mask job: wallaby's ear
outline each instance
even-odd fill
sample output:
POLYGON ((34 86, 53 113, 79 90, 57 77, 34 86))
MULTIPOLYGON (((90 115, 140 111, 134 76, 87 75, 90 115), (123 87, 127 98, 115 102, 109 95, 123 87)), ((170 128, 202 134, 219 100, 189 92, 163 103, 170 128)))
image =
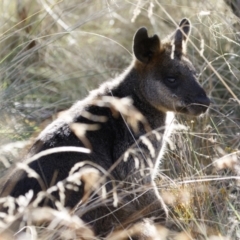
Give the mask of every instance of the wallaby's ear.
POLYGON ((142 27, 136 32, 133 41, 133 51, 136 58, 140 61, 144 63, 148 63, 151 59, 155 53, 157 53, 160 49, 160 40, 158 36, 156 35, 155 35, 152 37, 148 37, 147 29, 144 27, 142 27))
POLYGON ((182 19, 177 30, 176 31, 174 37, 174 41, 175 51, 176 53, 182 55, 180 54, 185 53, 186 49, 186 45, 188 38, 189 35, 191 30, 191 24, 189 20, 185 18, 183 19, 182 19))

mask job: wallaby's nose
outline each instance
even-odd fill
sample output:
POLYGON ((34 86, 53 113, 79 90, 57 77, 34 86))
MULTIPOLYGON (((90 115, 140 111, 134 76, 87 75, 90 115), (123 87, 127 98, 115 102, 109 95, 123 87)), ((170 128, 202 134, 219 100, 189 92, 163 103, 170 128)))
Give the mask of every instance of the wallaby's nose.
POLYGON ((197 107, 199 112, 202 113, 206 112, 206 111, 208 108, 210 104, 210 99, 207 97, 205 93, 203 94, 202 94, 195 99, 196 107, 197 107))

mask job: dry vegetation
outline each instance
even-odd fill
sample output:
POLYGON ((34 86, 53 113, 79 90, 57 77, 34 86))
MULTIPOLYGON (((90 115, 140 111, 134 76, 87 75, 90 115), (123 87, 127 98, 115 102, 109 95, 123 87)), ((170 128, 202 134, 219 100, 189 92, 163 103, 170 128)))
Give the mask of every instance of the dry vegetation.
MULTIPOLYGON (((192 119, 181 116, 176 120, 175 126, 157 181, 161 195, 169 210, 168 228, 145 223, 151 234, 150 239, 166 239, 169 233, 173 239, 240 239, 240 104, 240 19, 235 16, 223 0, 178 0, 148 0, 119 1, 115 0, 35 0, 1 0, 0 5, 0 125, 0 158, 2 165, 2 172, 14 162, 22 158, 19 150, 28 144, 30 136, 34 136, 50 121, 55 118, 57 112, 64 110, 77 100, 83 98, 91 90, 107 79, 116 76, 131 62, 131 44, 133 33, 141 26, 146 26, 152 32, 164 36, 172 30, 181 18, 186 17, 190 19, 193 25, 193 33, 190 39, 189 56, 199 72, 199 80, 211 98, 212 102, 209 112, 204 116, 192 119)), ((21 209, 16 213, 0 214, 2 220, 0 224, 1 232, 0 239, 97 239, 89 228, 80 219, 65 209, 51 210, 46 208, 40 209, 31 204, 27 206, 32 193, 18 200, 21 209), (7 231, 16 221, 21 222, 18 231, 11 233, 7 231), (20 221, 23 214, 24 221, 20 221)), ((123 239, 143 229, 140 223, 125 231, 115 231, 106 239, 123 239)), ((81 180, 86 179, 85 173, 91 174, 94 183, 99 176, 95 171, 82 173, 81 180)), ((0 200, 10 205, 16 200, 9 198, 0 200)), ((89 182, 89 189, 92 189, 92 182, 89 182)), ((86 199, 90 195, 86 192, 86 199)))

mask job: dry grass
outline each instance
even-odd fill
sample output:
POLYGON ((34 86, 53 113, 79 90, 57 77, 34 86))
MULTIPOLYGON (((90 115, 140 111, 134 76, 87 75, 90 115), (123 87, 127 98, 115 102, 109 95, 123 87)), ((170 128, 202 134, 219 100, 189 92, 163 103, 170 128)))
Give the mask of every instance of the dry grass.
MULTIPOLYGON (((57 112, 64 110, 77 100, 87 95, 88 91, 106 80, 119 74, 131 62, 131 43, 133 34, 139 26, 146 26, 152 33, 157 32, 160 36, 166 36, 181 18, 186 17, 190 19, 193 25, 193 33, 190 39, 189 56, 199 72, 201 83, 212 99, 212 104, 207 115, 194 119, 182 116, 178 117, 176 127, 169 142, 167 151, 161 166, 157 183, 162 197, 169 209, 170 215, 167 229, 162 226, 154 226, 151 222, 139 223, 127 229, 113 232, 107 239, 126 239, 128 235, 142 234, 143 229, 152 229, 146 239, 166 239, 166 235, 171 235, 172 239, 240 239, 240 162, 239 158, 240 140, 240 70, 239 66, 240 46, 239 35, 240 21, 223 1, 215 0, 190 1, 186 0, 174 1, 145 1, 141 0, 127 1, 105 0, 73 1, 41 0, 37 1, 23 0, 3 0, 0 4, 0 85, 0 125, 1 137, 0 159, 3 164, 2 170, 21 158, 19 152, 28 142, 29 137, 38 133, 45 121, 52 120, 57 112)), ((31 198, 31 191, 28 195, 17 200, 9 198, 1 200, 11 207, 7 215, 1 214, 0 227, 2 231, 0 239, 96 239, 91 229, 72 213, 63 208, 60 201, 57 210, 42 208, 27 204, 31 198), (19 205, 18 214, 12 203, 17 201, 19 205), (13 227, 16 231, 10 232, 13 227)), ((89 191, 96 191, 100 187, 93 184, 99 177, 99 172, 91 172, 92 178, 86 180, 83 174, 92 171, 85 167, 84 171, 74 176, 81 181, 87 181, 89 190, 85 192, 84 201, 89 200, 89 191)), ((102 179, 99 198, 108 201, 118 198, 112 192, 107 198, 102 179)), ((79 137, 87 144, 84 134, 85 128, 79 130, 79 126, 72 126, 73 130, 78 132, 79 137)), ((109 99, 105 99, 104 104, 113 105, 109 99)), ((57 190, 64 192, 60 183, 57 190)), ((125 108, 113 110, 123 112, 125 108)), ((92 126, 94 131, 98 126, 92 126)))

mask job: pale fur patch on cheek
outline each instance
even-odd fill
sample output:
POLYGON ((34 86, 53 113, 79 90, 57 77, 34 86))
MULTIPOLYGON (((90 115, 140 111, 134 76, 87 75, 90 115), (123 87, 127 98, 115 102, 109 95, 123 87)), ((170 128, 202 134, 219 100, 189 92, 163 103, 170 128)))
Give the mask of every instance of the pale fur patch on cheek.
POLYGON ((186 105, 182 100, 176 99, 174 102, 175 107, 177 108, 186 107, 186 105))
POLYGON ((161 94, 162 98, 163 106, 165 106, 165 108, 169 111, 173 111, 178 107, 183 107, 185 106, 183 102, 184 101, 181 101, 179 97, 171 92, 172 91, 167 88, 167 87, 163 85, 162 89, 160 90, 164 92, 164 94, 161 94))

